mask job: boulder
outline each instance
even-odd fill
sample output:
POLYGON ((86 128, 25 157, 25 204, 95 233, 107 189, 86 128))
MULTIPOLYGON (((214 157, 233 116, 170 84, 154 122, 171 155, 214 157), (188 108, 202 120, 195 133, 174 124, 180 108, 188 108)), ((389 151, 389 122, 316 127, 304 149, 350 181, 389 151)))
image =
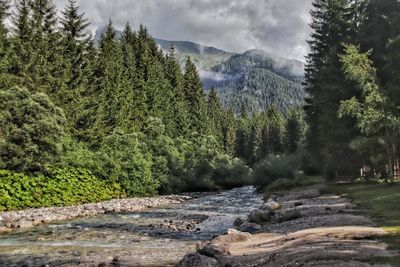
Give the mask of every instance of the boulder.
POLYGON ((212 241, 213 244, 224 243, 231 243, 244 242, 249 240, 253 237, 252 236, 250 233, 246 232, 241 232, 235 229, 228 229, 228 234, 226 235, 224 235, 214 238, 212 241))
POLYGON ((199 253, 190 253, 192 254, 188 254, 175 266, 180 267, 215 267, 219 266, 218 262, 215 258, 208 257, 199 253))
POLYGON ((254 210, 249 214, 248 220, 252 223, 263 224, 270 221, 272 216, 275 214, 271 211, 265 210, 254 210))
POLYGON ((238 227, 245 222, 245 220, 239 217, 237 218, 236 218, 234 222, 234 226, 238 227))
POLYGON ((244 222, 239 228, 240 231, 243 232, 253 233, 257 232, 261 230, 261 226, 257 224, 249 222, 244 222))
POLYGON ((198 251, 201 254, 209 257, 216 258, 219 256, 228 255, 230 255, 229 248, 230 250, 230 244, 228 243, 218 243, 208 242, 202 246, 198 251))
POLYGON ((272 199, 269 199, 268 201, 261 206, 261 210, 264 210, 272 212, 277 210, 281 209, 281 205, 277 202, 272 199))
POLYGON ((277 216, 277 221, 280 223, 297 219, 301 217, 301 213, 298 211, 294 210, 290 210, 282 213, 277 216))

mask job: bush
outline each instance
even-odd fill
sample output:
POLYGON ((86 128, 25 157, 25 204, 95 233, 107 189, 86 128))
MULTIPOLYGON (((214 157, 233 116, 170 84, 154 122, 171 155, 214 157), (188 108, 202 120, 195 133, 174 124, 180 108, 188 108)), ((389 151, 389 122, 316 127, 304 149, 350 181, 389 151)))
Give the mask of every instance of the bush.
POLYGON ((151 196, 156 194, 160 184, 158 180, 153 178, 152 173, 152 168, 153 164, 151 155, 147 150, 146 145, 140 141, 141 137, 137 134, 127 134, 117 128, 112 134, 106 137, 101 147, 97 153, 97 161, 100 167, 96 172, 98 176, 115 183, 120 184, 128 196, 151 196))
POLYGON ((264 188, 264 187, 269 185, 273 182, 281 178, 292 179, 299 173, 299 160, 297 155, 289 154, 291 155, 270 155, 264 160, 256 164, 254 168, 253 180, 254 184, 260 188, 264 188))
POLYGON ((221 188, 226 189, 231 189, 233 188, 251 184, 250 178, 251 174, 251 169, 247 166, 246 166, 242 160, 236 158, 234 159, 227 155, 219 155, 216 160, 216 166, 213 173, 213 179, 217 185, 221 188))
POLYGON ((46 165, 50 165, 59 162, 59 158, 62 152, 61 140, 64 135, 65 116, 62 110, 54 105, 44 93, 32 93, 25 89, 16 87, 8 90, 0 90, 0 127, 1 131, 0 138, 0 168, 4 169, 20 171, 35 171, 44 169, 46 165))
POLYGON ((49 168, 47 175, 39 174, 28 175, 23 173, 18 173, 4 170, 0 170, 0 210, 12 210, 28 208, 34 208, 56 206, 63 206, 89 203, 107 200, 123 196, 119 185, 115 183, 111 184, 99 179, 86 169, 80 168, 49 168))

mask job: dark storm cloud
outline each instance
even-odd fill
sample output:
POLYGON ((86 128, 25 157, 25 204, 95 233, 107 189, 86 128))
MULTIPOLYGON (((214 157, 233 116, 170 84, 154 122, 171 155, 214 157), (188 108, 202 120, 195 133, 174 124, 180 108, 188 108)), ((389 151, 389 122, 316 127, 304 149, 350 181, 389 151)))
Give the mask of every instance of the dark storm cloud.
MULTIPOLYGON (((295 58, 302 60, 307 51, 307 45, 305 41, 308 37, 309 10, 311 6, 311 0, 78 0, 78 4, 92 23, 92 30, 106 24, 110 17, 113 21, 116 28, 121 29, 128 20, 134 28, 141 24, 145 24, 153 36, 160 38, 172 40, 188 40, 224 49, 230 51, 240 52, 255 48, 266 50, 284 57, 295 58)), ((57 7, 62 8, 65 4, 66 0, 55 0, 57 7)))

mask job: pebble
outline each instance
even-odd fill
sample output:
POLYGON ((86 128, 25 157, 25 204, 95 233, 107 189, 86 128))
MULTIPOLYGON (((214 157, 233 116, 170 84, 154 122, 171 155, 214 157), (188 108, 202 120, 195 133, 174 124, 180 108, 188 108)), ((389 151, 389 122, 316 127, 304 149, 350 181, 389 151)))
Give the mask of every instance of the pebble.
POLYGON ((15 229, 22 228, 30 228, 37 225, 47 223, 69 220, 81 217, 91 216, 114 212, 130 212, 139 211, 148 208, 152 208, 174 204, 178 204, 191 199, 191 197, 171 195, 169 196, 162 196, 150 198, 141 198, 119 199, 99 203, 87 204, 65 207, 53 207, 47 208, 31 209, 16 211, 0 212, 0 233, 7 233, 15 229))

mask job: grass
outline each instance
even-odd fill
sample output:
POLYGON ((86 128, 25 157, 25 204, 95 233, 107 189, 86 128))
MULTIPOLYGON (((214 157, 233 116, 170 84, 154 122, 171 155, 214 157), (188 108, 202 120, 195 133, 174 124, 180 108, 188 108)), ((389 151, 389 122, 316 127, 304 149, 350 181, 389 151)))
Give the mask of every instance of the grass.
MULTIPOLYGON (((359 182, 361 183, 343 184, 328 184, 324 190, 328 193, 335 193, 350 198, 364 214, 376 222, 381 227, 388 231, 388 235, 379 239, 389 244, 389 248, 400 252, 400 183, 387 184, 376 182, 359 182)), ((371 262, 376 263, 388 263, 394 266, 400 266, 400 255, 392 258, 371 258, 371 262)))

